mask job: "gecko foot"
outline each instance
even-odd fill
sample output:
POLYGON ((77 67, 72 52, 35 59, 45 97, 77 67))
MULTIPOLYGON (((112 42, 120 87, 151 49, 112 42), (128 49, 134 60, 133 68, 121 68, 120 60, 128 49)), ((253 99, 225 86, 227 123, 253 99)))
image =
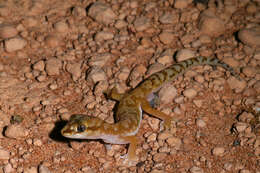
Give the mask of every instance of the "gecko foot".
POLYGON ((162 131, 162 129, 166 130, 170 130, 173 126, 172 127, 173 122, 175 122, 177 121, 173 118, 168 118, 170 119, 165 119, 165 120, 161 122, 160 127, 160 131, 162 131))
POLYGON ((123 159, 123 163, 122 161, 123 165, 131 166, 135 166, 138 162, 139 158, 138 160, 138 157, 134 156, 135 157, 129 157, 129 155, 127 154, 123 154, 125 155, 121 155, 120 158, 121 159, 123 159))

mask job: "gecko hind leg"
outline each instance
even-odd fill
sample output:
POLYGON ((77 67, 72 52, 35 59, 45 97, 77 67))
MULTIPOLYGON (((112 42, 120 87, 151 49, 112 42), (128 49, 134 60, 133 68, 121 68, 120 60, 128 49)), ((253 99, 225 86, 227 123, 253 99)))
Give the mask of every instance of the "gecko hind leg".
POLYGON ((164 121, 164 126, 165 130, 167 130, 171 128, 171 122, 175 120, 174 119, 168 115, 162 112, 151 107, 148 101, 144 100, 141 103, 141 108, 146 112, 151 115, 156 117, 164 121))
POLYGON ((138 158, 136 154, 137 138, 136 136, 122 136, 124 137, 120 137, 120 138, 129 143, 128 151, 126 155, 121 156, 121 158, 126 159, 124 160, 130 164, 130 165, 133 164, 138 161, 138 158))

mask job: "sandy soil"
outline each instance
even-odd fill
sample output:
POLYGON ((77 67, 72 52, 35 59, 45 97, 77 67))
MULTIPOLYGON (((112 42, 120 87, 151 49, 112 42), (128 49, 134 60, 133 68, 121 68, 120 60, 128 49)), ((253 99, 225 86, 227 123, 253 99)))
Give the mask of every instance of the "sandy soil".
POLYGON ((0 172, 9 173, 15 172, 34 173, 42 173, 55 172, 59 173, 140 172, 162 173, 166 172, 187 173, 260 173, 260 68, 260 0, 254 0, 199 0, 167 0, 150 1, 142 0, 127 1, 119 0, 96 1, 78 0, 59 0, 55 1, 41 0, 34 1, 26 0, 9 0, 0 2, 0 130, 0 172), (159 99, 157 108, 174 117, 177 121, 169 132, 160 130, 160 120, 145 114, 138 135, 139 140, 137 152, 140 161, 135 165, 129 166, 119 157, 127 152, 127 145, 112 145, 108 151, 103 142, 96 140, 70 140, 61 136, 60 131, 72 114, 80 113, 99 117, 112 123, 116 102, 106 98, 102 92, 115 87, 122 93, 134 87, 149 75, 172 64, 196 56, 217 57, 232 67, 238 76, 233 76, 230 72, 220 68, 215 69, 209 66, 200 66, 192 68, 168 85, 164 86, 158 93, 159 99))

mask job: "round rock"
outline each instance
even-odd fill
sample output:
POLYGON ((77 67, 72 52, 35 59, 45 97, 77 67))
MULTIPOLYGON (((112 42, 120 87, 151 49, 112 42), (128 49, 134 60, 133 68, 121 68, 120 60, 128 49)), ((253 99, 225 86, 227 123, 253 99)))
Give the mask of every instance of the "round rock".
POLYGON ((9 38, 14 37, 18 34, 18 32, 14 26, 10 25, 0 25, 0 38, 5 39, 9 38))
POLYGON ((7 126, 7 129, 5 131, 5 136, 11 138, 17 139, 18 138, 22 138, 26 137, 29 133, 29 131, 23 127, 19 125, 15 124, 7 126))
POLYGON ((193 57, 195 57, 195 52, 189 49, 182 49, 178 51, 176 55, 177 62, 179 62, 189 59, 193 57))
POLYGON ((94 19, 98 22, 102 23, 106 25, 110 24, 114 22, 116 18, 116 15, 108 5, 102 2, 96 2, 92 4, 89 10, 88 15, 94 19))
POLYGON ((5 50, 8 52, 12 52, 17 51, 22 49, 26 46, 27 42, 27 41, 20 37, 16 37, 14 38, 10 38, 12 39, 5 40, 5 50))
POLYGON ((238 34, 238 38, 245 44, 252 47, 260 47, 260 26, 255 26, 257 27, 247 28, 249 29, 244 29, 240 30, 238 34))

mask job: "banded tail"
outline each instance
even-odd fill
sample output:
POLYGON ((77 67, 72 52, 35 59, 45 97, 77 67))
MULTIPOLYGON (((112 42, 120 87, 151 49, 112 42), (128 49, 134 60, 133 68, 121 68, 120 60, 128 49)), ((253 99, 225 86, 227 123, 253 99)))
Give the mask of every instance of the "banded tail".
POLYGON ((194 66, 201 65, 205 65, 205 64, 213 66, 220 66, 229 71, 233 76, 238 77, 238 76, 233 69, 233 68, 216 58, 208 58, 200 56, 198 57, 189 59, 175 64, 163 70, 153 74, 146 79, 143 83, 141 83, 140 87, 145 89, 148 90, 153 90, 159 87, 166 82, 169 82, 176 78, 176 76, 183 74, 186 71, 190 68, 194 66))

